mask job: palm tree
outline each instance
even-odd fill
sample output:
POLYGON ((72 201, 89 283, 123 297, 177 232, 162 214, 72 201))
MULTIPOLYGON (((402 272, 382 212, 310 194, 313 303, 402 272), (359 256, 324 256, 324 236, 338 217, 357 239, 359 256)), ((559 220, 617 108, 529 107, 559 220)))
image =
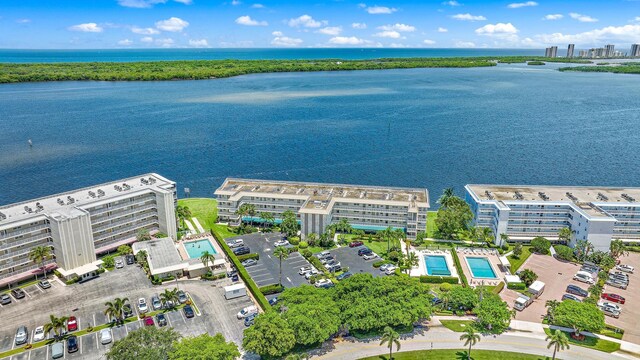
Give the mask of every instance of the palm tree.
POLYGON ((594 246, 587 240, 578 240, 577 239, 575 248, 578 250, 578 260, 583 261, 588 257, 589 252, 590 252, 594 250, 594 246))
POLYGON ((388 246, 387 255, 390 251, 390 243, 392 239, 395 239, 395 232, 391 226, 390 226, 385 229, 379 232, 379 235, 383 238, 381 239, 387 240, 388 246))
POLYGON ((256 208, 254 204, 246 204, 247 209, 247 213, 251 218, 250 222, 252 227, 254 223, 254 218, 256 214, 256 208))
POLYGON ((215 256, 207 251, 203 251, 201 256, 200 259, 204 265, 205 267, 209 268, 211 263, 211 266, 216 259, 215 256))
POLYGON ((549 319, 551 323, 553 319, 553 315, 554 311, 560 303, 560 301, 556 300, 547 300, 545 304, 545 306, 547 309, 547 314, 549 317, 549 319))
POLYGON ((284 247, 280 246, 281 247, 277 247, 274 251, 274 256, 278 257, 279 259, 279 285, 282 286, 282 263, 283 259, 287 259, 289 255, 289 251, 284 247))
POLYGON ((401 346, 399 339, 400 338, 398 333, 394 331, 391 327, 388 326, 384 328, 384 332, 381 338, 380 346, 387 344, 388 348, 389 348, 390 354, 389 360, 392 360, 392 354, 394 344, 396 346, 396 350, 399 351, 401 346))
POLYGON ((68 317, 61 317, 59 318, 54 315, 50 314, 50 320, 48 323, 44 324, 44 330, 47 334, 52 331, 53 331, 55 335, 55 339, 58 339, 62 330, 65 328, 66 321, 68 320, 68 317))
POLYGON ((142 264, 147 259, 147 255, 148 255, 146 250, 141 250, 137 252, 135 256, 138 263, 142 264))
POLYGON ((314 246, 318 240, 318 235, 315 233, 311 233, 306 236, 307 243, 311 246, 314 246))
POLYGON ((419 258, 414 252, 410 252, 407 256, 406 258, 406 262, 405 263, 407 267, 407 274, 409 274, 412 267, 420 265, 419 264, 419 258))
POLYGON ((182 223, 182 227, 183 229, 186 225, 185 224, 185 220, 193 216, 190 210, 187 206, 177 206, 176 209, 176 214, 181 222, 182 223))
POLYGON ((128 303, 129 299, 126 297, 122 298, 115 298, 114 301, 105 303, 106 309, 103 313, 111 318, 116 320, 116 322, 123 322, 123 314, 124 306, 128 303))
POLYGON ((467 359, 471 360, 471 349, 473 345, 480 341, 480 335, 476 333, 473 327, 467 327, 464 333, 460 336, 460 340, 464 340, 465 341, 464 346, 470 345, 469 346, 469 350, 467 355, 467 359))
POLYGON ((264 223, 269 225, 269 227, 272 227, 274 223, 275 219, 275 217, 272 213, 268 212, 262 212, 259 214, 260 218, 264 221, 264 223))
POLYGON ((241 226, 242 222, 244 216, 245 218, 248 214, 248 211, 247 204, 242 204, 235 212, 236 215, 239 215, 239 223, 241 226))
POLYGON ((503 233, 501 234, 500 235, 501 242, 500 244, 501 246, 505 244, 509 241, 509 235, 504 233, 503 233))
POLYGON ((178 300, 178 291, 175 287, 174 289, 166 289, 161 294, 160 292, 159 297, 162 302, 166 304, 170 303, 174 305, 175 307, 175 305, 178 300))
MULTIPOLYGON (((29 259, 35 263, 40 265, 40 269, 44 272, 44 262, 51 257, 51 248, 48 246, 38 246, 31 249, 29 253, 29 259)), ((36 281, 38 275, 36 271, 36 281)))
POLYGON ((611 242, 610 247, 610 253, 613 258, 617 260, 619 257, 628 255, 628 250, 626 245, 620 239, 616 239, 611 242))
POLYGON ((136 240, 141 242, 142 241, 146 241, 151 240, 151 235, 150 235, 148 230, 144 229, 139 229, 136 236, 136 240))
POLYGON ((545 338, 549 343, 547 347, 548 348, 554 347, 552 358, 552 360, 555 360, 556 353, 561 350, 569 349, 570 348, 569 344, 569 340, 565 333, 561 331, 557 330, 550 335, 545 338))
POLYGON ((437 203, 444 207, 447 207, 450 202, 450 201, 455 195, 454 189, 451 187, 443 189, 443 193, 438 200, 437 203))
POLYGON ((566 227, 562 227, 558 232, 558 240, 562 241, 568 244, 571 239, 572 235, 570 228, 566 227))
POLYGON ((480 236, 482 239, 482 240, 488 244, 489 244, 493 241, 494 237, 492 229, 488 227, 482 227, 478 230, 480 230, 480 236))

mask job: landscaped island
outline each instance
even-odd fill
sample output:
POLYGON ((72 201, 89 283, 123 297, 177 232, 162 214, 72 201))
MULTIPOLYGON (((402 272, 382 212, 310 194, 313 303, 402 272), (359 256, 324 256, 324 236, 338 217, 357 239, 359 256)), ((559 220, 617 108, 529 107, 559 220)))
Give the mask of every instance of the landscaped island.
POLYGON ((605 72, 627 74, 640 74, 640 62, 631 62, 627 63, 622 63, 618 65, 614 65, 604 64, 601 66, 587 66, 565 67, 558 69, 561 71, 568 71, 591 72, 605 72))
MULTIPOLYGON (((393 58, 366 60, 340 60, 336 59, 320 60, 203 60, 181 61, 131 62, 55 63, 0 63, 0 83, 55 81, 147 81, 170 80, 189 80, 223 78, 254 73, 357 70, 372 70, 418 68, 462 68, 495 66, 497 62, 522 63, 529 61, 558 61, 559 59, 549 59, 542 57, 477 57, 473 58, 393 58)), ((566 62, 573 62, 569 58, 566 62)))

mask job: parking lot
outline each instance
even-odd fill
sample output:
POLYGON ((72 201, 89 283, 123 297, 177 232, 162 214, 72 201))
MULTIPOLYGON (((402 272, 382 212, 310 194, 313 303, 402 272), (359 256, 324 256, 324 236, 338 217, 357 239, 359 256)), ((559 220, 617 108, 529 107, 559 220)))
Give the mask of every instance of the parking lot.
MULTIPOLYGON (((149 303, 151 297, 167 289, 176 287, 176 281, 153 287, 140 268, 132 265, 103 274, 100 277, 84 283, 66 286, 56 280, 51 281, 53 287, 44 291, 38 288, 27 287, 25 291, 28 295, 22 300, 13 300, 12 304, 0 308, 0 317, 3 325, 0 329, 0 352, 12 349, 14 345, 14 335, 18 326, 26 324, 32 340, 34 328, 48 322, 49 314, 60 316, 75 316, 78 320, 78 331, 90 326, 97 326, 109 321, 104 314, 106 301, 111 301, 116 297, 127 297, 134 311, 134 318, 138 315, 135 303, 139 297, 145 297, 149 303)), ((188 320, 181 310, 167 312, 168 325, 173 327, 184 336, 194 336, 207 332, 211 334, 222 333, 226 339, 241 344, 244 325, 242 321, 236 319, 236 314, 244 307, 252 305, 251 300, 247 297, 225 300, 223 287, 231 283, 230 278, 213 282, 194 280, 180 281, 177 287, 191 295, 202 314, 188 320)), ((101 345, 98 339, 98 332, 79 337, 79 350, 75 353, 69 354, 65 352, 65 358, 74 359, 99 359, 111 345, 101 345)), ((23 359, 50 359, 50 348, 46 346, 10 357, 12 360, 23 359)), ((143 326, 141 321, 135 321, 112 329, 114 340, 119 340, 131 332, 143 326)))
POLYGON ((384 273, 378 269, 373 267, 373 263, 382 259, 378 258, 373 259, 367 260, 357 254, 360 247, 351 248, 347 246, 338 248, 330 250, 331 253, 335 255, 336 259, 340 262, 343 268, 348 267, 349 271, 354 274, 369 273, 375 276, 384 276, 384 273))
POLYGON ((605 318, 606 323, 626 330, 622 339, 636 344, 640 344, 640 326, 638 326, 638 319, 640 319, 640 254, 636 253, 630 252, 628 256, 625 256, 620 259, 622 264, 627 264, 635 267, 635 272, 629 275, 629 284, 626 290, 607 285, 604 286, 604 293, 614 293, 623 296, 626 300, 625 304, 621 305, 622 311, 618 319, 610 317, 605 318))

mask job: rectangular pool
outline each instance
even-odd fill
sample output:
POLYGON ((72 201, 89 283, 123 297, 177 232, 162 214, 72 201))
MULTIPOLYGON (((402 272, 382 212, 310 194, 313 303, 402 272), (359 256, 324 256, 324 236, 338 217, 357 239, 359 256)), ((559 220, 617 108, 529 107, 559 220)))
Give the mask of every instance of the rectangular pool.
POLYGON ((491 279, 498 279, 487 257, 466 257, 467 264, 474 278, 491 279))
POLYGON ((188 242, 184 242, 183 245, 188 254, 189 258, 194 259, 200 258, 205 251, 207 251, 211 254, 215 254, 217 253, 210 241, 211 240, 205 239, 193 241, 188 242))
POLYGON ((447 264, 445 256, 435 255, 425 255, 424 258, 427 271, 427 274, 431 276, 450 276, 451 274, 447 264))

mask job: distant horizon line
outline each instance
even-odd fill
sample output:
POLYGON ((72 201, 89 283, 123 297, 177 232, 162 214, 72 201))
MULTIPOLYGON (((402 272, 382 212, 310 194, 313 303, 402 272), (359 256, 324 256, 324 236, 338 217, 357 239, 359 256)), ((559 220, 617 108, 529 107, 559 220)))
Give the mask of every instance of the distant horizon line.
POLYGON ((479 51, 486 50, 544 50, 545 48, 497 48, 492 47, 478 48, 441 47, 432 47, 428 48, 420 47, 405 47, 401 48, 387 47, 318 47, 296 48, 279 47, 275 48, 271 47, 221 47, 199 48, 130 48, 86 48, 72 49, 50 48, 0 48, 0 51, 94 51, 115 50, 119 51, 134 50, 195 50, 199 51, 216 50, 320 50, 324 49, 331 50, 396 50, 400 51, 405 50, 475 50, 479 51))

